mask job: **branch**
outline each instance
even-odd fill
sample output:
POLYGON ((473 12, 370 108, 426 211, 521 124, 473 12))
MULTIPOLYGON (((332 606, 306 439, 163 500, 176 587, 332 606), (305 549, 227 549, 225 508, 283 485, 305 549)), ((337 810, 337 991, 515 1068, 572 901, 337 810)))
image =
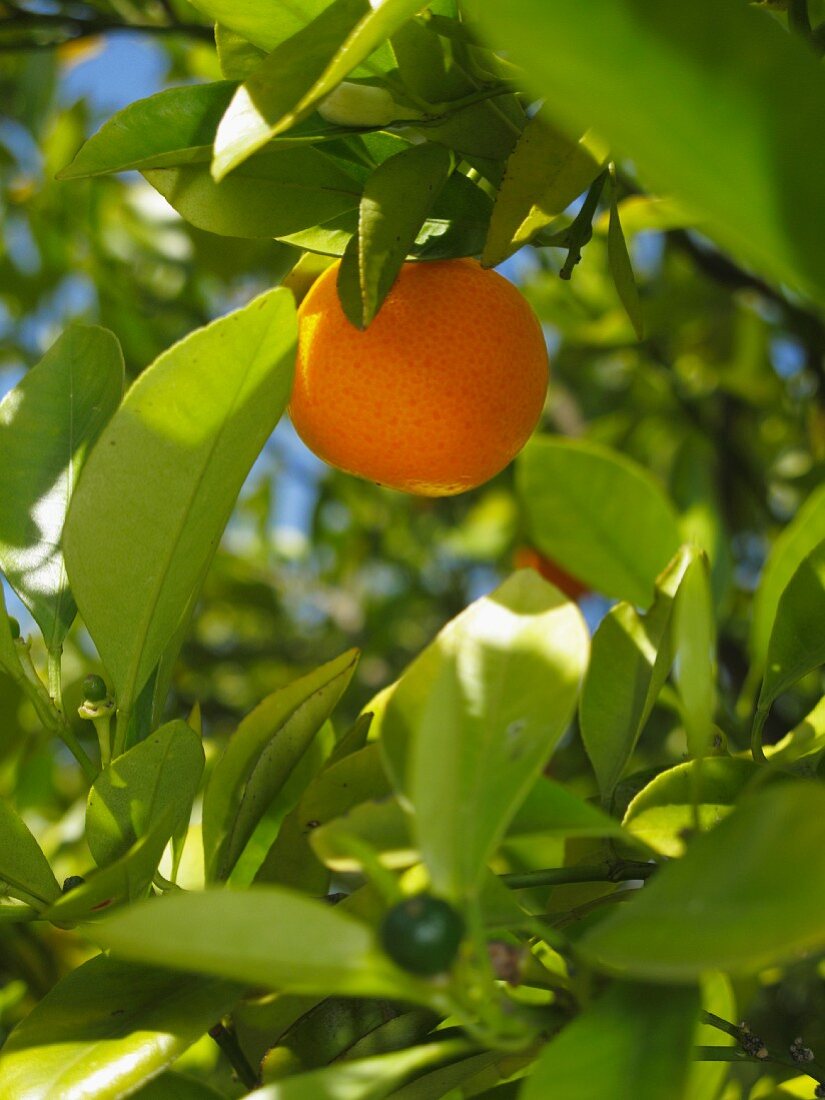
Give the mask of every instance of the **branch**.
POLYGON ((724 1032, 736 1041, 738 1047, 699 1047, 694 1055, 700 1060, 727 1061, 743 1061, 778 1064, 808 1075, 821 1084, 825 1083, 825 1070, 814 1059, 811 1051, 803 1047, 799 1039, 791 1046, 787 1055, 773 1049, 752 1033, 746 1024, 737 1025, 704 1010, 700 1010, 700 1022, 724 1032))
POLYGON ((507 873, 499 876, 500 882, 511 889, 521 889, 537 887, 592 882, 610 882, 614 883, 647 879, 658 868, 655 863, 622 861, 615 864, 584 865, 536 870, 522 873, 507 873))
POLYGON ((102 18, 82 18, 78 16, 55 14, 34 14, 12 5, 13 15, 0 21, 0 52, 13 52, 56 48, 71 42, 107 34, 120 32, 159 36, 181 35, 205 41, 213 41, 213 33, 210 27, 200 24, 174 22, 136 24, 102 18), (21 32, 25 37, 8 39, 9 31, 14 35, 21 32), (44 40, 42 34, 49 35, 44 40))
POLYGON ((745 289, 752 290, 765 299, 779 306, 783 312, 790 328, 794 330, 807 347, 807 366, 817 378, 820 393, 825 397, 825 366, 822 361, 822 355, 825 350, 825 323, 816 315, 789 301, 778 291, 768 283, 744 270, 727 257, 716 251, 699 245, 685 230, 672 230, 666 233, 667 240, 692 259, 697 268, 720 285, 733 290, 745 289))

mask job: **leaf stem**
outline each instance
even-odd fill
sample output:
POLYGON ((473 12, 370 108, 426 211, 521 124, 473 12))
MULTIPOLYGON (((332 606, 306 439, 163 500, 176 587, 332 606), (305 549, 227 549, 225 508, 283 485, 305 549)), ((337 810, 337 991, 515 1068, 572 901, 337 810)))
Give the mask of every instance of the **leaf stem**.
POLYGON ((568 248, 568 255, 559 274, 562 279, 567 280, 571 278, 573 269, 580 260, 583 247, 589 242, 593 235, 592 223, 605 183, 609 177, 606 169, 592 182, 580 211, 564 234, 564 246, 568 248))
POLYGON ((62 693, 62 669, 61 665, 62 645, 48 650, 47 662, 48 672, 48 688, 50 696, 57 711, 62 715, 64 711, 62 693))
POLYGON ((614 864, 581 865, 569 867, 544 869, 520 873, 507 873, 499 876, 500 881, 511 889, 518 889, 589 882, 621 882, 647 879, 657 868, 656 864, 643 862, 624 861, 614 864))
POLYGON ((762 740, 762 733, 768 714, 768 708, 758 706, 754 720, 751 736, 751 750, 753 758, 757 763, 766 764, 768 761, 764 751, 762 740))
POLYGON ((235 1071, 241 1083, 248 1089, 256 1089, 260 1084, 260 1080, 247 1059, 233 1030, 227 1028, 220 1021, 209 1030, 209 1034, 223 1052, 235 1071))

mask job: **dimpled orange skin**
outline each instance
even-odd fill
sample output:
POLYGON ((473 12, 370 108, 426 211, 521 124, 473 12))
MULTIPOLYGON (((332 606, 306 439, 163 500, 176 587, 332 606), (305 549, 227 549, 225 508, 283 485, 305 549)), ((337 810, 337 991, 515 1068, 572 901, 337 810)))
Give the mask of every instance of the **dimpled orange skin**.
POLYGON ((422 496, 454 495, 484 483, 504 468, 519 452, 537 424, 545 400, 549 361, 540 324, 525 299, 507 280, 470 259, 405 264, 376 318, 363 332, 349 323, 336 296, 337 262, 320 276, 300 306, 298 356, 289 413, 299 435, 314 453, 335 467, 389 487, 422 496))

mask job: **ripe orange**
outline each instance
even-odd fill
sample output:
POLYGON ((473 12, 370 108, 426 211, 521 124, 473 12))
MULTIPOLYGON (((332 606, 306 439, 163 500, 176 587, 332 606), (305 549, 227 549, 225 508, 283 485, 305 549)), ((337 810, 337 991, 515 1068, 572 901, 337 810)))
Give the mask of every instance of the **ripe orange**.
POLYGON ((523 446, 539 419, 547 387, 548 359, 541 327, 526 300, 506 279, 471 260, 405 263, 380 312, 364 332, 349 323, 336 296, 337 262, 320 276, 300 306, 298 356, 290 412, 295 429, 310 449, 333 466, 389 487, 426 496, 451 495, 486 482, 507 465, 523 446))
POLYGON ((575 600, 590 591, 587 586, 566 571, 554 561, 530 546, 521 546, 514 552, 513 563, 515 568, 533 568, 546 580, 555 586, 571 600, 575 600))

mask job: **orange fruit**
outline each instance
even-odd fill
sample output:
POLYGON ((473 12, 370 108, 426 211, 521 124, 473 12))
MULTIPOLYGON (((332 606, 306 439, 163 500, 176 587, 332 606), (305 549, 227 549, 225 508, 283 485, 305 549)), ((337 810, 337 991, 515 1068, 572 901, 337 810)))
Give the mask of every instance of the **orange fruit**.
POLYGON ((517 548, 513 558, 514 568, 532 568, 557 588, 571 600, 575 600, 590 591, 587 586, 566 571, 554 561, 528 545, 517 548))
POLYGON ((428 496, 450 495, 468 490, 492 478, 514 458, 537 424, 547 391, 548 358, 541 326, 525 299, 506 279, 469 259, 405 264, 375 320, 362 332, 348 321, 339 303, 336 286, 339 262, 322 273, 299 308, 298 358, 290 406, 291 421, 307 446, 326 462, 347 472, 405 492, 428 496))

